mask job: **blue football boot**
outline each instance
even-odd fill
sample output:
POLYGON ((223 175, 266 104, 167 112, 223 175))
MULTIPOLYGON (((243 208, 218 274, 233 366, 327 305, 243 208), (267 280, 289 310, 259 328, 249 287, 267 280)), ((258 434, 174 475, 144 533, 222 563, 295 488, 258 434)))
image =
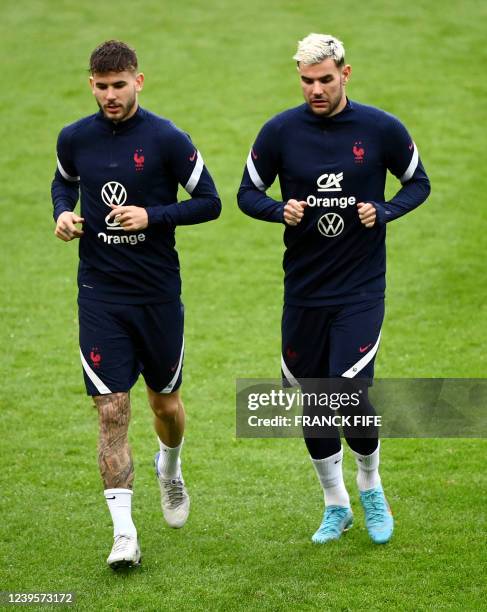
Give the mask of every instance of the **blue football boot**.
POLYGON ((353 521, 353 515, 350 508, 336 505, 332 505, 325 508, 325 510, 322 522, 319 528, 312 537, 312 542, 322 544, 334 540, 338 540, 344 531, 346 531, 352 527, 353 521))
POLYGON ((370 537, 372 541, 378 544, 383 544, 388 542, 392 536, 393 532, 394 522, 391 511, 386 499, 381 484, 377 487, 360 493, 360 500, 365 512, 365 523, 370 537))

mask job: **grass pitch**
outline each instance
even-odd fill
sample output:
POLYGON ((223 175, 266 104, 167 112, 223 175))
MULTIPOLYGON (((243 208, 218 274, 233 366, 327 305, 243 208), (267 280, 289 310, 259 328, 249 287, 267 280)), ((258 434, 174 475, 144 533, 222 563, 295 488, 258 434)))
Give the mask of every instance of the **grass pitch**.
POLYGON ((388 308, 376 370, 379 377, 484 377, 486 372, 485 217, 485 85, 473 68, 485 63, 485 6, 475 1, 392 3, 376 0, 367 3, 277 2, 155 2, 29 1, 1 4, 0 13, 4 79, 2 112, 1 185, 2 308, 1 533, 0 591, 75 591, 79 610, 478 610, 485 606, 482 552, 485 545, 485 440, 383 440, 382 478, 396 517, 396 532, 390 546, 376 547, 368 541, 355 489, 351 456, 344 464, 357 524, 338 544, 313 547, 309 538, 321 520, 322 498, 301 440, 236 440, 234 432, 234 380, 238 377, 276 377, 279 371, 279 329, 282 289, 282 227, 251 220, 238 212, 235 197, 248 150, 262 123, 273 114, 302 102, 292 58, 297 40, 312 31, 330 32, 343 39, 354 70, 349 97, 384 108, 400 117, 412 132, 434 188, 427 204, 388 227, 388 308), (104 565, 111 541, 111 528, 96 465, 97 420, 83 389, 77 346, 76 289, 76 246, 54 239, 49 190, 55 163, 55 140, 60 127, 95 110, 86 84, 88 55, 96 44, 115 36, 136 46, 147 79, 141 105, 170 118, 190 133, 201 150, 222 195, 224 212, 216 223, 177 230, 187 316, 184 388, 188 425, 183 461, 192 499, 191 519, 181 532, 163 526, 152 462, 156 446, 142 384, 134 388, 131 436, 136 467, 134 513, 145 557, 141 569, 125 575, 114 574, 104 565))

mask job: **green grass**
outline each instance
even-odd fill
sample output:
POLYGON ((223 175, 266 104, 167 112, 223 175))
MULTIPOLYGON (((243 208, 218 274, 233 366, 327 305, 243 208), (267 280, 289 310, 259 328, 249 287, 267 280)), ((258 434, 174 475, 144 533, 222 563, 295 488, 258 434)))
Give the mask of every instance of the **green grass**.
MULTIPOLYGON (((1 177, 2 405, 0 460, 1 475, 0 590, 75 590, 79 610, 476 610, 484 608, 482 554, 485 538, 485 440, 384 440, 382 475, 398 525, 392 544, 379 548, 369 544, 355 494, 356 526, 337 545, 314 548, 308 540, 321 519, 321 496, 301 440, 236 440, 234 430, 234 380, 239 377, 276 377, 279 372, 279 328, 282 296, 281 227, 246 219, 236 207, 235 194, 249 147, 264 120, 301 100, 292 58, 297 40, 312 31, 332 32, 344 40, 354 70, 349 96, 397 114, 412 131, 434 187, 428 204, 388 228, 388 287, 387 312, 377 370, 378 377, 484 377, 486 369, 485 196, 485 84, 475 67, 485 65, 485 6, 477 1, 393 3, 383 1, 326 3, 316 1, 224 2, 83 2, 28 0, 0 5, 3 64, 1 177), (185 529, 175 532, 163 527, 152 466, 155 441, 141 383, 134 390, 131 436, 136 466, 134 514, 143 545, 144 565, 131 575, 113 575, 105 566, 111 527, 96 466, 97 421, 83 388, 77 348, 76 289, 76 245, 54 240, 49 190, 55 163, 54 145, 60 127, 95 109, 86 84, 86 63, 93 46, 113 36, 136 45, 147 80, 141 103, 187 130, 201 149, 222 195, 224 211, 218 223, 178 229, 187 320, 184 396, 188 413, 185 473, 192 496, 192 515, 185 529)), ((354 493, 352 460, 347 456, 346 477, 354 493)))

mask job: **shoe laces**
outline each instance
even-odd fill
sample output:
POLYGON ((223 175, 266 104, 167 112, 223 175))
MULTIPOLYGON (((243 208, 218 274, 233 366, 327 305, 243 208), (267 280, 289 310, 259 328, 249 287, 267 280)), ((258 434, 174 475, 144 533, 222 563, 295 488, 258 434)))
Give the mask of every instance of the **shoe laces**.
POLYGON ((339 530, 339 522, 344 519, 348 511, 348 509, 344 507, 332 506, 334 507, 327 507, 325 513, 322 524, 319 530, 324 534, 336 534, 339 530))
POLYGON ((184 481, 180 478, 176 478, 174 479, 163 479, 162 482, 167 499, 169 505, 171 509, 175 509, 183 503, 184 499, 184 481))
POLYGON ((131 537, 123 534, 115 536, 112 552, 120 552, 120 551, 125 549, 132 539, 131 537))
POLYGON ((388 510, 383 493, 379 490, 374 490, 363 493, 363 500, 367 510, 367 520, 370 525, 377 525, 384 522, 384 516, 388 510))

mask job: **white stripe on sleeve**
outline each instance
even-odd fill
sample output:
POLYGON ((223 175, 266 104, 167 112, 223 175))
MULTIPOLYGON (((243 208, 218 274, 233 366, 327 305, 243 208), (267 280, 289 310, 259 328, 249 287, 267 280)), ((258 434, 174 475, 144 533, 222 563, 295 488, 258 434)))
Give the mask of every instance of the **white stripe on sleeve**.
POLYGON ((252 181, 257 188, 261 191, 265 191, 266 187, 260 176, 257 171, 252 158, 252 152, 249 152, 249 155, 247 159, 247 168, 252 181))
POLYGON ((177 381, 182 367, 184 352, 184 335, 183 337, 182 346, 181 350, 180 355, 178 366, 175 373, 173 377, 169 383, 160 393, 162 394, 171 393, 173 388, 177 381))
POLYGON ((100 394, 108 394, 112 393, 110 390, 97 375, 91 368, 87 362, 80 348, 80 355, 83 368, 85 372, 97 389, 100 394))
POLYGON ((59 171, 65 180, 72 182, 77 182, 81 179, 80 178, 79 176, 74 177, 69 175, 64 169, 61 164, 61 163, 58 157, 57 159, 57 166, 59 170, 59 171))
POLYGON ((190 195, 192 194, 199 181, 204 166, 204 162, 198 150, 197 154, 197 158, 195 166, 189 179, 184 188, 190 195))
POLYGON ((349 369, 341 375, 341 377, 354 378, 358 373, 364 369, 366 365, 370 362, 377 352, 378 350, 381 334, 380 332, 378 338, 372 349, 369 351, 357 362, 349 369))
POLYGON ((418 151, 415 143, 413 143, 414 147, 413 154, 410 163, 408 167, 404 173, 400 178, 400 182, 404 184, 405 183, 410 180, 414 173, 418 165, 419 157, 418 151))

